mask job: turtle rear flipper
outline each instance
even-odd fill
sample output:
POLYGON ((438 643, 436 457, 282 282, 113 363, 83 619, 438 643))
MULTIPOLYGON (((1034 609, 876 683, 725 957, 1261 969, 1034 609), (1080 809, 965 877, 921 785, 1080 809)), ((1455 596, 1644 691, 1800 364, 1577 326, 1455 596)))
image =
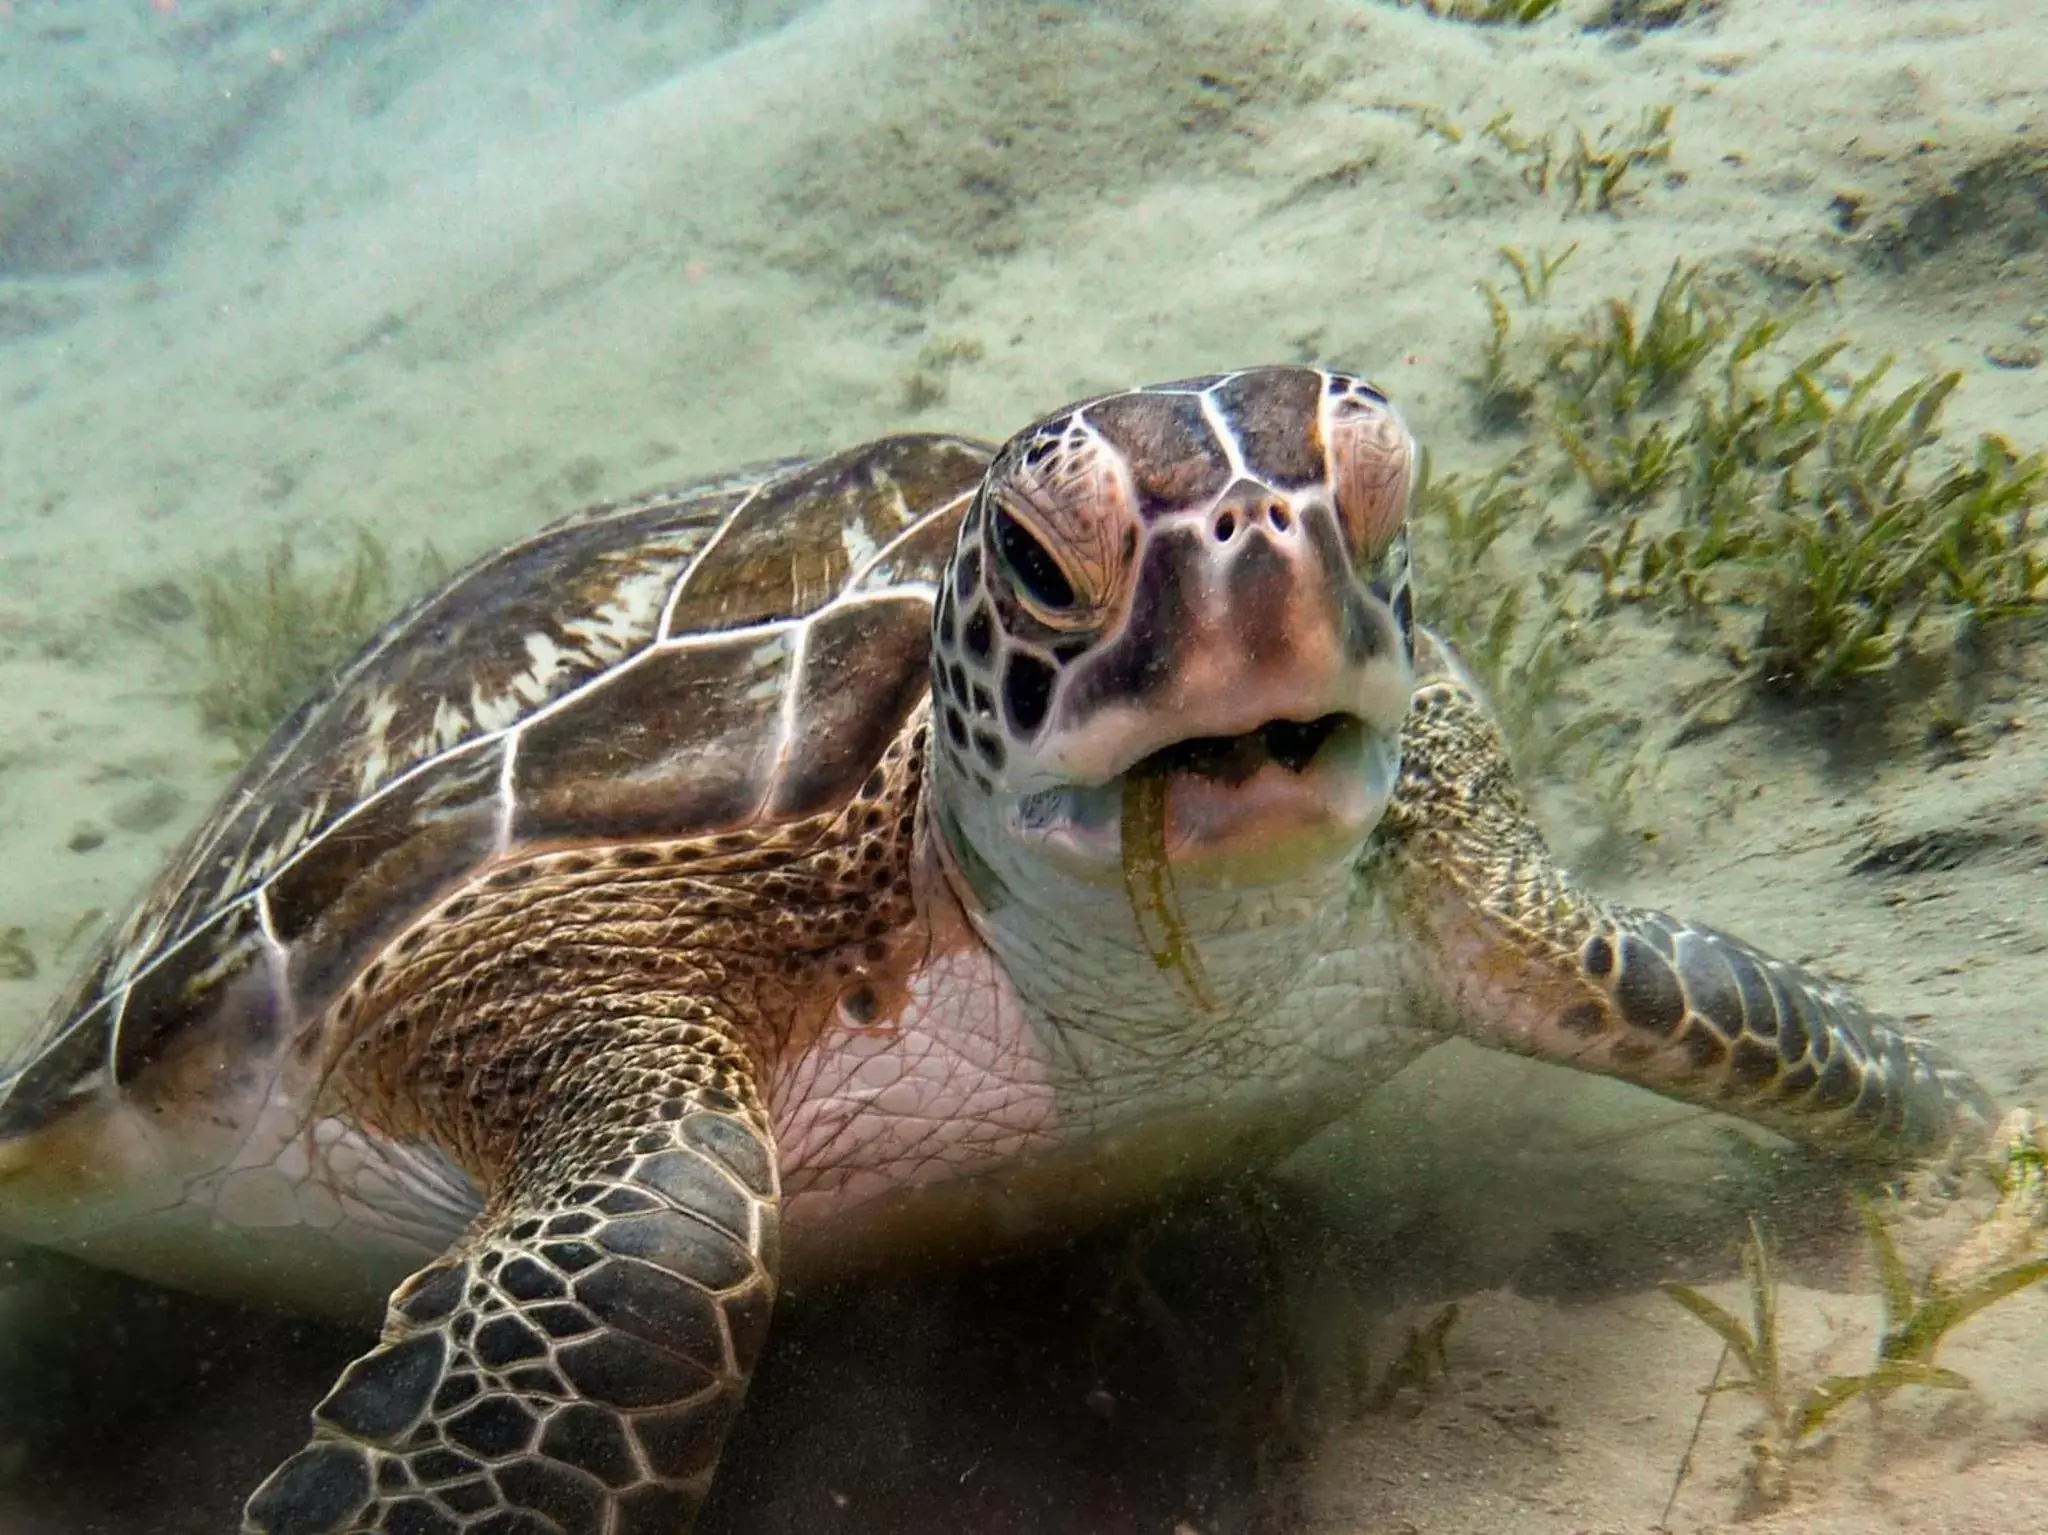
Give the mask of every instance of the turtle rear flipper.
POLYGON ((761 1115, 705 1081, 707 1063, 693 1050, 670 1050, 659 1060, 598 1056, 579 1083, 556 1083, 547 1112, 521 1139, 503 1185, 463 1241, 394 1292, 380 1345, 351 1364, 314 1412, 311 1442, 265 1481, 246 1506, 244 1535, 369 1535, 466 1529, 491 1515, 526 1513, 569 1535, 675 1535, 693 1522, 765 1335, 775 1283, 779 1197, 774 1150, 761 1115))
POLYGON ((1941 1153, 1957 1141, 1980 1142, 1998 1120, 1990 1094, 1939 1050, 1875 1016, 1826 979, 1717 931, 1656 912, 1606 905, 1574 885, 1552 859, 1514 782, 1498 732, 1454 662, 1439 656, 1437 674, 1420 687, 1403 738, 1403 772, 1380 853, 1395 884, 1395 907, 1411 940, 1421 1001, 1448 1028, 1488 1045, 1607 1075, 1760 1123, 1828 1151, 1895 1163, 1941 1153))

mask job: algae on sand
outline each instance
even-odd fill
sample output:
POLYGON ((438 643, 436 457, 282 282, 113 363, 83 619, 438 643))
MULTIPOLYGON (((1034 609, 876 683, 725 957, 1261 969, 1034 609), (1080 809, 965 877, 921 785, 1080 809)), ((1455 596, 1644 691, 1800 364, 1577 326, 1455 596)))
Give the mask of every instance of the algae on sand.
POLYGON ((1764 1411, 1743 1486, 1745 1504, 1757 1510, 1785 1503, 1791 1495, 1790 1470, 1795 1459, 1809 1451, 1840 1409, 1859 1398, 1875 1402, 1912 1385, 1964 1392, 1972 1389, 1969 1379, 1935 1361, 1944 1338, 1978 1313, 2048 1278, 2048 1258, 2041 1257, 2048 1220, 2048 1131, 2027 1111, 2015 1111, 1999 1129, 1985 1164, 1998 1192, 1997 1206, 1916 1283, 1876 1203, 1857 1197, 1856 1211, 1869 1243, 1883 1315, 1874 1361, 1864 1372, 1829 1374, 1801 1390, 1790 1380, 1778 1346, 1778 1291, 1770 1249, 1753 1219, 1741 1259, 1751 1318, 1747 1323, 1693 1286, 1668 1281, 1661 1289, 1720 1337, 1742 1376, 1728 1386, 1710 1385, 1706 1394, 1732 1389, 1749 1394, 1764 1411))
MULTIPOLYGON (((302 704, 396 612, 406 593, 394 579, 388 552, 374 536, 359 530, 350 559, 341 568, 309 573, 299 562, 297 544, 287 536, 272 545, 257 570, 242 556, 232 555, 200 579, 193 597, 204 647, 207 676, 195 695, 203 723, 244 752, 253 751, 285 717, 302 704)), ((421 581, 440 572, 439 558, 427 551, 419 559, 421 581)))

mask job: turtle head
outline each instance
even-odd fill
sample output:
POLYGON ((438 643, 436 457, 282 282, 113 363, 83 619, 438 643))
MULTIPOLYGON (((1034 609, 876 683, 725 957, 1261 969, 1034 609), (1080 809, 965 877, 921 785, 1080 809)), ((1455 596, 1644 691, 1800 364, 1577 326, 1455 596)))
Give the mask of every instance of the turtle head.
POLYGON ((1413 688, 1405 515, 1420 473, 1418 447, 1382 394, 1351 376, 1278 366, 1120 393, 1070 407, 1013 437, 994 458, 962 527, 935 613, 933 672, 938 806, 955 854, 998 873, 1029 860, 1098 886, 1124 879, 1127 789, 1143 781, 1164 812, 1151 837, 1179 885, 1271 886, 1355 857, 1383 813, 1398 767, 1398 735, 1413 688))

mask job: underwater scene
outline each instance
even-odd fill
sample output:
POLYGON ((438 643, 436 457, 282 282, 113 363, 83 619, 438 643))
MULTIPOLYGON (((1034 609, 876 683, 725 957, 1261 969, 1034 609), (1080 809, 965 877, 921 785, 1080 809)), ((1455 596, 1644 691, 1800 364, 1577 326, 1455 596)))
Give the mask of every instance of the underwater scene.
POLYGON ((952 1535, 2048 1535, 2048 667, 2048 7, 2025 0, 0 0, 0 1535, 952 1535))

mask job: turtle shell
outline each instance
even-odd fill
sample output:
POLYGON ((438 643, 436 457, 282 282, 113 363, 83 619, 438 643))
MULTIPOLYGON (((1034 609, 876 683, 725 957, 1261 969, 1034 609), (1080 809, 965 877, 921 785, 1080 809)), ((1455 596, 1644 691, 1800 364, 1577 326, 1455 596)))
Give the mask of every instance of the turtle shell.
POLYGON ((853 795, 928 686, 931 606, 962 515, 994 450, 963 438, 908 436, 580 512, 480 562, 390 624, 325 690, 280 727, 11 1068, 0 1070, 0 1137, 27 1133, 55 1119, 71 1101, 134 1081, 173 1038, 217 1015, 229 996, 265 1032, 316 1020, 362 965, 425 905, 487 863, 540 848, 705 834, 813 815, 853 795))

